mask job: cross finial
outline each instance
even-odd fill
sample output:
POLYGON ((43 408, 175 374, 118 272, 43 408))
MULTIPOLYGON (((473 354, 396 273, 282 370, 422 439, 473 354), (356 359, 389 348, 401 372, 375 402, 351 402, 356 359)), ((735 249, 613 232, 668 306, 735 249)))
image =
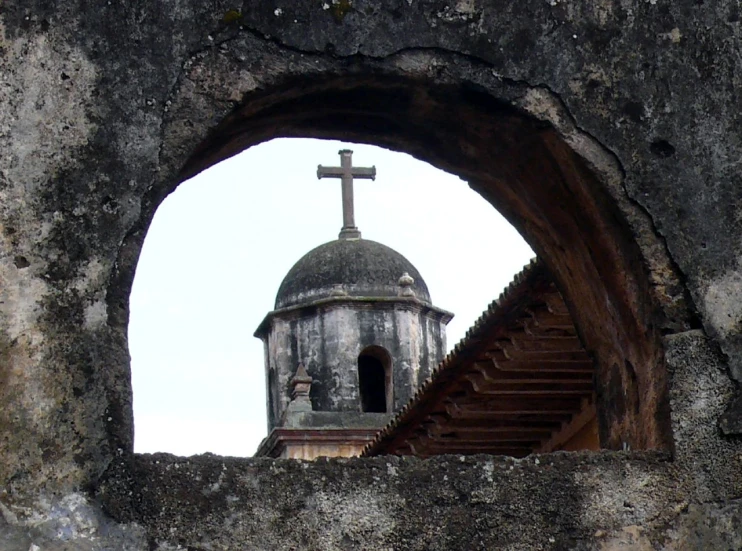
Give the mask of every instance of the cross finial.
POLYGON ((375 180, 376 171, 375 166, 368 168, 352 166, 352 150, 344 149, 339 151, 341 159, 341 167, 325 167, 318 165, 317 175, 318 179, 325 177, 336 178, 340 178, 342 186, 343 226, 339 235, 339 239, 361 239, 361 233, 355 225, 354 214, 353 187, 353 179, 355 178, 375 180))

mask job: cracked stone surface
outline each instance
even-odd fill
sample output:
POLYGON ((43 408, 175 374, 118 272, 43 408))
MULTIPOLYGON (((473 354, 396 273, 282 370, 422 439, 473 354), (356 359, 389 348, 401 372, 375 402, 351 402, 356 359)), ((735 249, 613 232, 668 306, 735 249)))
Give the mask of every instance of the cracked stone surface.
POLYGON ((0 6, 0 433, 0 541, 3 549, 261 549, 485 549, 739 549, 739 434, 742 430, 742 403, 734 399, 742 372, 742 251, 740 220, 740 9, 736 2, 601 0, 589 3, 551 0, 264 0, 235 3, 162 0, 135 4, 105 3, 91 10, 78 3, 10 0, 0 6), (183 179, 251 145, 278 136, 340 137, 400 149, 459 175, 506 215, 547 262, 560 284, 586 345, 602 366, 595 381, 601 401, 601 436, 608 448, 661 449, 643 454, 559 455, 553 464, 481 458, 420 461, 384 460, 285 464, 215 458, 136 457, 132 452, 133 428, 126 331, 130 287, 142 241, 157 205, 183 179))

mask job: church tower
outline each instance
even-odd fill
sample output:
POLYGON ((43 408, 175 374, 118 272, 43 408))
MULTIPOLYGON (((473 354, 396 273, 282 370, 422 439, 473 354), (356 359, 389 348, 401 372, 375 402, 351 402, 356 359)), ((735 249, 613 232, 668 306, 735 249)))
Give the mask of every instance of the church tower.
POLYGON ((318 167, 318 177, 341 178, 343 193, 343 227, 337 240, 326 243, 310 251, 292 267, 280 285, 273 311, 267 314, 254 335, 264 341, 269 435, 261 444, 256 455, 310 459, 320 456, 355 456, 390 419, 393 413, 405 405, 444 356, 446 350, 445 327, 453 315, 432 305, 427 286, 416 268, 403 256, 385 245, 362 238, 354 222, 352 185, 354 178, 375 178, 375 168, 353 168, 351 162, 352 151, 342 150, 340 167, 318 167))

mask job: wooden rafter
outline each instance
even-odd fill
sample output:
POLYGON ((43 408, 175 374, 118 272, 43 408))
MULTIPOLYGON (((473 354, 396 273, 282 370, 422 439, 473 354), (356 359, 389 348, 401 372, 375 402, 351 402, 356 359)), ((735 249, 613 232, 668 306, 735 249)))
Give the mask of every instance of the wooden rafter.
POLYGON ((581 344, 566 305, 544 266, 539 262, 532 262, 468 332, 466 337, 442 363, 412 400, 364 451, 364 456, 389 453, 428 456, 443 453, 467 454, 487 453, 524 456, 535 451, 556 449, 584 428, 595 416, 593 379, 594 371, 593 361, 581 344))

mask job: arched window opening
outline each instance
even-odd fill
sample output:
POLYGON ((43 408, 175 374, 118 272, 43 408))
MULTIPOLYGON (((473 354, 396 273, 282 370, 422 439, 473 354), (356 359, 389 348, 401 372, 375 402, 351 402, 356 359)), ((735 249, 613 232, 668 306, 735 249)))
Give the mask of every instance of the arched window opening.
MULTIPOLYGON (((404 251, 425 276, 436 303, 457 314, 447 328, 447 342, 454 345, 465 333, 473 320, 534 254, 516 230, 461 179, 407 155, 373 146, 328 140, 278 139, 252 147, 181 184, 160 206, 147 232, 131 294, 129 335, 134 393, 135 450, 142 453, 167 452, 183 455, 207 452, 249 457, 266 435, 267 409, 276 414, 284 397, 265 393, 266 386, 277 388, 279 381, 266 381, 271 375, 258 368, 264 363, 265 345, 250 335, 273 305, 277 287, 294 261, 318 244, 337 237, 340 221, 339 186, 330 181, 316 182, 317 163, 335 164, 338 150, 351 147, 359 163, 375 164, 379 173, 373 185, 356 185, 355 195, 356 218, 364 236, 404 251), (479 246, 470 239, 471 232, 497 240, 499 256, 478 260, 479 270, 467 276, 468 288, 463 293, 454 270, 447 271, 444 250, 477 253, 479 246), (450 225, 443 226, 430 213, 445 213, 450 225), (408 204, 415 200, 420 214, 411 215, 408 204), (283 228, 265 236, 264 227, 283 228), (420 182, 425 182, 425 193, 420 195, 420 182), (294 162, 281 163, 289 154, 294 162), (192 224, 196 215, 202 224, 192 224)), ((385 366, 383 412, 391 412, 405 404, 393 402, 391 357, 381 347, 369 347, 361 352, 377 359, 385 366)))
POLYGON ((362 411, 370 413, 385 413, 390 411, 391 391, 390 362, 386 353, 383 349, 379 351, 367 349, 359 355, 358 360, 359 391, 362 411))
MULTIPOLYGON (((500 396, 524 395, 533 407, 524 414, 537 419, 546 392, 553 403, 570 396, 595 393, 597 428, 601 447, 609 449, 672 449, 672 436, 661 323, 656 323, 664 302, 647 270, 652 264, 644 254, 655 246, 636 239, 636 213, 624 213, 625 201, 614 196, 621 177, 609 152, 574 128, 567 113, 542 108, 559 102, 528 99, 529 108, 499 98, 504 84, 498 79, 482 86, 441 86, 394 73, 378 79, 329 72, 307 89, 285 79, 286 88, 267 90, 260 87, 243 97, 245 103, 208 132, 184 166, 181 145, 200 136, 182 136, 183 123, 194 117, 210 121, 221 107, 204 102, 204 111, 194 112, 188 95, 173 103, 172 120, 163 131, 165 148, 160 157, 163 167, 178 167, 178 179, 192 176, 245 148, 257 155, 251 147, 276 136, 336 137, 369 142, 398 151, 404 151, 458 176, 492 205, 498 207, 529 241, 553 277, 553 283, 564 298, 565 313, 545 311, 542 319, 533 319, 527 308, 520 323, 524 334, 502 349, 497 342, 476 344, 476 362, 463 383, 486 397, 483 404, 448 404, 456 416, 471 417, 464 405, 486 416, 469 427, 472 442, 492 432, 483 423, 498 406, 500 396), (571 358, 574 348, 538 349, 564 342, 552 334, 570 329, 574 333, 562 337, 580 342, 591 361, 571 358), (489 368, 510 361, 514 380, 504 384, 489 368), (536 376, 520 364, 532 361, 547 368, 536 376), (534 342, 534 331, 549 340, 524 350, 522 342, 534 342), (562 379, 578 379, 565 389, 562 379), (544 362, 544 354, 561 357, 544 362), (498 389, 487 388, 497 378, 498 389), (625 396, 637 396, 628 404, 625 396), (453 142, 459 147, 440 147, 453 142)), ((336 187, 327 185, 303 186, 307 197, 276 184, 276 166, 303 168, 295 151, 289 164, 283 154, 261 176, 256 157, 235 181, 251 181, 250 191, 242 186, 243 200, 227 201, 209 184, 211 205, 220 207, 219 216, 206 221, 207 202, 197 203, 200 225, 187 216, 187 223, 197 235, 190 239, 184 256, 191 264, 182 266, 175 276, 165 279, 165 288, 195 269, 239 279, 243 289, 246 273, 251 275, 249 286, 270 297, 256 277, 270 274, 273 286, 288 269, 269 261, 254 271, 256 253, 240 245, 218 253, 219 238, 195 246, 206 229, 228 221, 253 219, 248 209, 273 215, 255 231, 244 229, 233 234, 253 237, 250 247, 265 246, 272 251, 263 258, 275 259, 275 251, 299 245, 303 249, 285 257, 293 259, 318 243, 308 232, 329 224, 327 235, 336 231, 336 218, 323 215, 322 205, 336 203, 321 196, 336 187), (216 260, 233 259, 235 248, 250 258, 247 264, 234 269, 215 267, 216 260), (304 220, 300 231, 263 231, 265 227, 283 229, 287 220, 304 220), (276 206, 269 209, 264 199, 275 192, 276 206), (276 242, 282 232, 285 242, 276 242)), ((453 271, 438 270, 442 279, 454 284, 457 295, 487 289, 488 297, 478 300, 480 310, 504 286, 495 284, 483 259, 502 260, 501 237, 475 230, 473 223, 493 218, 493 209, 479 215, 455 198, 433 208, 420 204, 432 190, 429 179, 382 167, 379 149, 373 155, 380 172, 374 194, 386 183, 393 185, 394 201, 356 201, 358 218, 365 235, 395 246, 405 227, 425 241, 398 249, 426 251, 453 271), (465 237, 446 248, 423 219, 431 220, 446 231, 462 227, 465 237), (425 193, 416 190, 406 201, 400 195, 404 185, 395 175, 411 182, 425 182, 425 193), (365 220, 381 220, 379 232, 372 232, 365 220), (404 220, 396 227, 390 220, 395 208, 404 220), (362 205, 371 213, 383 212, 385 217, 363 215, 362 205), (483 275, 487 282, 474 283, 475 274, 483 275), (411 210, 423 215, 411 223, 411 210)), ((193 292, 172 311, 182 318, 223 320, 212 312, 195 313, 195 305, 233 304, 233 296, 215 296, 229 287, 221 283, 208 285, 209 300, 193 300, 193 292)), ((200 390, 214 385, 215 351, 221 351, 226 324, 210 323, 214 338, 192 383, 200 390)), ((193 359, 190 344, 207 341, 204 328, 176 333, 172 348, 193 359)), ((171 357, 167 388, 188 382, 179 360, 171 357)), ((438 453, 449 432, 430 433, 430 453, 438 453)), ((161 323, 151 330, 130 331, 133 364, 135 335, 160 335, 161 323)), ((122 248, 121 265, 130 270, 131 250, 122 248)), ((425 274, 436 272, 415 257, 412 262, 425 274)), ((204 79, 203 97, 214 97, 210 79, 204 79)), ((223 386, 215 393, 217 406, 226 405, 223 386)), ((348 381, 331 381, 332 390, 345 391, 348 381)), ((141 399, 135 368, 133 379, 135 402, 141 399)), ((439 298, 435 301, 457 311, 457 302, 439 298)), ((175 182, 175 175, 158 191, 163 197, 175 182)), ((149 392, 161 408, 162 391, 149 392)), ((190 436, 196 423, 188 420, 184 427, 190 436)), ((270 309, 232 307, 233 312, 270 309)), ((469 324, 472 317, 459 312, 458 319, 469 324)), ((358 186, 358 199, 372 186, 358 186)), ((501 98, 510 98, 523 91, 513 89, 501 98)), ((449 342, 456 342, 453 326, 449 326, 449 342)), ((148 298, 160 300, 163 294, 152 291, 148 298)), ((323 154, 313 154, 312 167, 323 154)), ((386 407, 395 409, 387 393, 386 407)), ((371 331, 387 328, 374 323, 371 331)), ((511 312, 501 312, 507 323, 511 312)))

